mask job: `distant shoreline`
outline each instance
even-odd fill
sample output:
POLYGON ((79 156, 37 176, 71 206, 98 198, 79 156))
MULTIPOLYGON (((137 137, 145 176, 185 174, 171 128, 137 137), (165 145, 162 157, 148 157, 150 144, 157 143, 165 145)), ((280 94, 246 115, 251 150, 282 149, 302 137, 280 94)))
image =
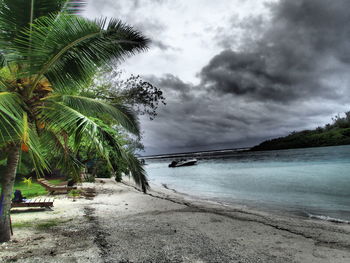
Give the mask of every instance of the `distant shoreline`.
POLYGON ((230 153, 247 151, 251 149, 253 147, 246 147, 242 148, 225 149, 213 150, 204 151, 192 152, 172 153, 166 154, 148 155, 144 156, 140 156, 139 158, 146 159, 160 159, 173 158, 184 157, 209 156, 212 154, 219 153, 230 153))
POLYGON ((190 152, 171 154, 164 154, 144 156, 140 156, 137 158, 146 160, 159 159, 182 158, 186 157, 199 158, 212 158, 229 157, 229 154, 233 153, 248 152, 274 151, 292 150, 305 149, 314 148, 333 147, 337 147, 346 146, 350 145, 350 144, 341 144, 339 145, 327 145, 313 146, 301 147, 279 148, 263 149, 257 146, 243 148, 227 149, 210 151, 190 152), (219 154, 222 153, 221 155, 219 154))

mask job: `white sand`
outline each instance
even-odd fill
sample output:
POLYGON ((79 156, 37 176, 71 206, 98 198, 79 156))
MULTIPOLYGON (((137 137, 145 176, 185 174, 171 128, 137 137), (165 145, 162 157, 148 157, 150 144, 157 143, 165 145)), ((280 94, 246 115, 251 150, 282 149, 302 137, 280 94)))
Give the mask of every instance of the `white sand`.
POLYGON ((95 183, 98 194, 93 200, 78 199, 75 203, 70 199, 60 197, 55 200, 53 211, 28 212, 11 214, 14 225, 23 222, 31 222, 36 225, 44 223, 48 220, 56 220, 58 225, 46 228, 29 227, 25 228, 15 228, 14 241, 0 245, 0 261, 37 262, 285 262, 350 262, 350 225, 338 224, 299 218, 279 217, 260 212, 244 210, 240 207, 226 207, 211 203, 197 201, 165 189, 154 189, 147 195, 138 192, 131 186, 116 183, 112 180, 102 180, 103 183, 95 183))

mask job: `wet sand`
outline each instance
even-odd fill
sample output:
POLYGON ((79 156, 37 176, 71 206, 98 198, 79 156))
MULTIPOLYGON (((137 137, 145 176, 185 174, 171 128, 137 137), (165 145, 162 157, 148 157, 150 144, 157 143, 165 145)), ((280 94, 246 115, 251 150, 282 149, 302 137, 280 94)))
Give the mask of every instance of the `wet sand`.
POLYGON ((95 185, 98 195, 92 200, 79 199, 75 202, 63 197, 56 200, 53 211, 17 213, 12 214, 12 219, 15 225, 24 222, 33 222, 34 218, 35 224, 29 227, 15 227, 14 241, 0 245, 0 262, 178 262, 350 262, 350 225, 327 222, 309 219, 274 215, 245 209, 241 207, 231 207, 190 199, 166 189, 155 188, 146 195, 136 190, 132 185, 118 184, 111 180, 103 180, 95 185), (45 227, 39 227, 49 220, 57 220, 56 225, 45 227))

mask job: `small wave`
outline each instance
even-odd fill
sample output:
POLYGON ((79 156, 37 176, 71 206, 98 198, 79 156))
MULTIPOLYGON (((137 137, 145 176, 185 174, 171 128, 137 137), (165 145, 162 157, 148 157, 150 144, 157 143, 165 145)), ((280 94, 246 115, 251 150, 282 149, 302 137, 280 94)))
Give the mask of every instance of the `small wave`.
POLYGON ((331 217, 330 216, 320 215, 316 215, 310 214, 308 213, 309 218, 314 219, 316 219, 326 221, 337 223, 348 224, 350 224, 350 221, 345 220, 331 217))

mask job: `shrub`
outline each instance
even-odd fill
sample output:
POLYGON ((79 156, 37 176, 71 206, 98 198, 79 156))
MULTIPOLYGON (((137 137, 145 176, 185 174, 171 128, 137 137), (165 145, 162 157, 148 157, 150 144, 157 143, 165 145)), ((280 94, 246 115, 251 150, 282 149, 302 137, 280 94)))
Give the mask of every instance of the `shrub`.
POLYGON ((95 181, 95 176, 92 174, 85 174, 84 176, 84 180, 85 182, 94 183, 95 181))
POLYGON ((97 178, 111 178, 112 174, 109 168, 108 167, 107 162, 103 161, 99 161, 96 166, 95 169, 95 173, 97 178))

